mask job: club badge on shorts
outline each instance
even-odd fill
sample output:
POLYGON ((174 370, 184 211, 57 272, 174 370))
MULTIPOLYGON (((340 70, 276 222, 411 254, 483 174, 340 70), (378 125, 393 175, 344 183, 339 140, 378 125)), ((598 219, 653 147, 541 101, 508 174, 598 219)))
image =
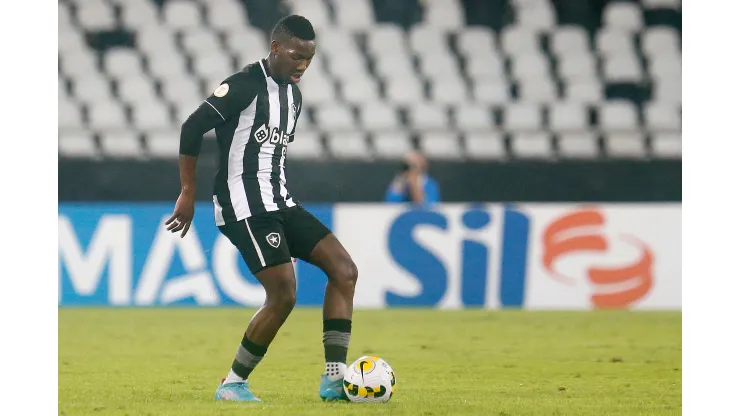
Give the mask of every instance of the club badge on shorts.
POLYGON ((274 232, 269 234, 266 237, 268 244, 274 248, 277 248, 280 244, 280 236, 278 233, 274 232))

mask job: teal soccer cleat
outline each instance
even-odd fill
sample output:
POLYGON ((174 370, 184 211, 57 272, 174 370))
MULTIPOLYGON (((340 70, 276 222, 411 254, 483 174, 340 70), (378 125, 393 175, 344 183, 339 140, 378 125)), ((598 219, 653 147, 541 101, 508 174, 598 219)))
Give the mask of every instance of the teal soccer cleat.
POLYGON ((248 381, 243 382, 237 382, 225 384, 222 383, 217 389, 215 393, 215 399, 218 400, 252 402, 261 402, 261 400, 254 395, 250 390, 248 381))
POLYGON ((345 393, 343 386, 343 379, 341 379, 334 381, 329 380, 327 376, 324 373, 321 377, 321 380, 319 388, 319 395, 322 400, 329 401, 349 401, 345 393))

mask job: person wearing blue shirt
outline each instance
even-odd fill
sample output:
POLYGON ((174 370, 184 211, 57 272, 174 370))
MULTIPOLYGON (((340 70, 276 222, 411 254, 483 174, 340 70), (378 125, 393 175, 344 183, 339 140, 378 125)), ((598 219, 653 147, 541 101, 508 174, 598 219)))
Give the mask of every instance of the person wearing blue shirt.
POLYGON ((417 152, 411 152, 405 159, 402 170, 398 173, 387 189, 385 196, 385 202, 406 203, 413 203, 417 205, 423 205, 432 203, 436 203, 440 201, 440 194, 439 187, 436 181, 427 175, 427 162, 423 155, 417 152))

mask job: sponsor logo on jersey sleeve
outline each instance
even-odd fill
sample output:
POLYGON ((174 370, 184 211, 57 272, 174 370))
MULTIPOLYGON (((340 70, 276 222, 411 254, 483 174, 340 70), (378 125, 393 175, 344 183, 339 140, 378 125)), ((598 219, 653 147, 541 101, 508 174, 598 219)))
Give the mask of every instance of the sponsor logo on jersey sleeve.
POLYGON ((228 92, 229 90, 229 86, 227 83, 223 83, 214 91, 213 95, 220 98, 225 96, 228 92))

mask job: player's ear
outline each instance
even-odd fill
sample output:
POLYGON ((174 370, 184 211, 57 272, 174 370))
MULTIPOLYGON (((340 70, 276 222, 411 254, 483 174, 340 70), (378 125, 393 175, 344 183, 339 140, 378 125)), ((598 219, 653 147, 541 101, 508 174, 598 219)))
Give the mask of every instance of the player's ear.
POLYGON ((279 43, 275 40, 272 40, 271 45, 271 52, 273 55, 277 55, 279 51, 280 47, 279 43))

